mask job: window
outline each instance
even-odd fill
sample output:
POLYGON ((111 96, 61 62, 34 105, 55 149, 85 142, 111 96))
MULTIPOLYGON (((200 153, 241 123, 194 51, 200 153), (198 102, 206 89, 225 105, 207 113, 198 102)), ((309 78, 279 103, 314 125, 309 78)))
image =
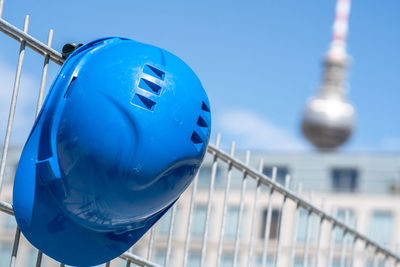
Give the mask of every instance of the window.
POLYGON ((14 216, 11 216, 7 214, 2 213, 4 214, 0 214, 1 225, 5 228, 3 229, 12 230, 14 231, 17 225, 15 220, 14 216))
MULTIPOLYGON (((266 267, 274 267, 274 261, 273 259, 274 255, 268 255, 267 258, 266 267)), ((262 267, 262 255, 259 255, 256 259, 256 264, 253 266, 258 267, 262 267)))
MULTIPOLYGON (((204 165, 200 168, 198 178, 198 187, 202 189, 208 189, 210 185, 211 176, 212 172, 212 164, 208 165, 204 165)), ((217 166, 215 178, 215 185, 217 186, 221 183, 223 183, 221 177, 221 171, 219 167, 217 166)))
MULTIPOLYGON (((307 231, 307 224, 308 216, 309 212, 307 210, 301 209, 300 208, 299 213, 297 225, 297 238, 296 236, 297 241, 301 242, 305 242, 306 241, 307 231)), ((309 220, 310 227, 308 228, 310 229, 309 234, 309 240, 313 242, 316 238, 316 234, 317 234, 316 230, 318 226, 318 216, 314 214, 311 214, 311 216, 309 220)))
POLYGON ((374 211, 370 220, 368 230, 368 234, 370 238, 376 241, 381 244, 387 245, 391 240, 391 237, 393 233, 393 214, 389 211, 374 211))
MULTIPOLYGON (((336 216, 336 217, 340 222, 345 223, 349 226, 353 228, 357 227, 356 226, 356 218, 353 210, 347 209, 338 209, 336 216), (348 220, 346 223, 346 211, 348 214, 348 220)), ((342 242, 343 234, 343 230, 340 228, 336 227, 334 235, 335 243, 340 243, 342 242)), ((345 240, 346 243, 351 242, 352 239, 350 235, 346 235, 345 240)))
POLYGON ((193 217, 192 232, 193 236, 202 237, 204 232, 205 223, 207 210, 207 206, 203 205, 199 206, 195 206, 193 217))
MULTIPOLYGON (((236 237, 236 231, 238 223, 239 215, 239 206, 235 206, 233 207, 228 207, 226 219, 225 224, 225 231, 224 235, 228 238, 232 238, 236 237)), ((245 209, 243 209, 241 221, 240 232, 239 230, 240 236, 243 236, 246 223, 246 214, 245 209)))
MULTIPOLYGON (((171 209, 165 214, 162 217, 158 223, 157 227, 157 231, 160 235, 164 235, 164 236, 169 234, 169 229, 171 220, 172 210, 172 206, 171 209)), ((178 214, 179 208, 177 205, 176 209, 174 221, 173 231, 174 233, 177 229, 177 224, 179 223, 178 214)))
MULTIPOLYGON (((269 236, 270 239, 277 239, 279 232, 280 228, 278 222, 280 214, 280 211, 276 210, 278 209, 273 209, 271 215, 270 235, 269 236)), ((263 239, 265 235, 265 234, 267 219, 268 210, 266 208, 263 212, 262 218, 262 222, 261 226, 262 228, 260 232, 261 233, 260 237, 263 239)))
POLYGON ((358 184, 358 170, 354 168, 333 168, 331 172, 332 185, 333 191, 338 192, 355 192, 357 188, 358 184))
MULTIPOLYGON (((229 267, 233 266, 234 260, 234 255, 232 254, 226 254, 228 255, 223 255, 221 259, 221 267, 229 267)), ((238 258, 238 263, 240 262, 238 258)))
MULTIPOLYGON (((287 167, 279 166, 281 167, 277 167, 276 180, 279 183, 283 185, 285 184, 285 179, 286 177, 289 173, 289 171, 287 167)), ((263 174, 269 177, 269 178, 273 178, 272 177, 273 166, 264 166, 263 169, 263 174)))
POLYGON ((190 253, 188 259, 188 263, 187 265, 191 267, 199 267, 201 262, 201 254, 199 253, 190 253))
POLYGON ((12 251, 12 247, 11 244, 2 243, 1 245, 0 243, 0 266, 9 266, 11 258, 12 251))
MULTIPOLYGON (((164 265, 165 263, 166 251, 164 250, 156 250, 154 254, 154 258, 153 256, 154 262, 156 262, 157 264, 164 265)), ((172 262, 171 258, 170 257, 170 262, 172 262)))

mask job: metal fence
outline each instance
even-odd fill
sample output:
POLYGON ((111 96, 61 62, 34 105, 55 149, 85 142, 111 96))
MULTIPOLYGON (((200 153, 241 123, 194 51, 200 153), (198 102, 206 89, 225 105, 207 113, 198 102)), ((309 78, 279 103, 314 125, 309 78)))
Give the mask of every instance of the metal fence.
MULTIPOLYGON (((286 175, 284 185, 276 181, 277 168, 273 169, 271 178, 262 173, 263 163, 261 159, 258 169, 250 166, 250 152, 246 153, 244 162, 235 157, 235 147, 233 143, 229 154, 219 148, 220 137, 218 136, 215 145, 209 145, 207 151, 208 170, 203 166, 201 170, 202 176, 198 176, 174 207, 163 218, 164 222, 157 223, 134 247, 106 266, 121 266, 121 258, 124 266, 136 265, 143 266, 314 266, 399 266, 400 257, 350 226, 348 213, 344 221, 337 219, 334 210, 329 213, 319 206, 313 204, 312 198, 307 199, 300 194, 300 190, 295 193, 289 189, 290 177, 286 175), (298 224, 301 213, 305 214, 306 221, 304 241, 298 241, 298 224), (238 207, 233 220, 227 220, 233 201, 238 207), (216 177, 221 176, 217 171, 224 168, 222 187, 216 187, 216 177), (162 262, 155 263, 155 250, 162 251, 162 262), (208 189, 199 188, 198 184, 206 176, 208 189), (195 215, 195 208, 203 207, 202 217, 195 215), (239 189, 232 189, 231 183, 240 183, 239 189), (231 256, 229 261, 225 261, 227 253, 231 256), (164 227, 165 235, 158 228, 164 227), (181 226, 176 230, 177 220, 181 226), (181 215, 177 218, 178 208, 181 215), (200 232, 193 227, 199 228, 200 221, 200 232)), ((53 62, 58 65, 62 65, 63 59, 60 53, 51 48, 53 31, 49 30, 47 45, 28 35, 29 16, 26 17, 23 30, 19 29, 1 18, 4 2, 0 0, 0 30, 20 43, 18 60, 1 160, 0 171, 0 192, 3 185, 8 153, 26 48, 28 48, 43 56, 43 64, 36 111, 37 116, 43 101, 49 64, 53 62)), ((17 226, 10 258, 10 267, 19 265, 18 260, 21 237, 20 231, 17 226)), ((12 205, 2 197, 0 201, 0 211, 13 216, 12 205)), ((37 250, 36 266, 41 266, 45 256, 37 250)), ((49 265, 57 263, 49 261, 49 265)))

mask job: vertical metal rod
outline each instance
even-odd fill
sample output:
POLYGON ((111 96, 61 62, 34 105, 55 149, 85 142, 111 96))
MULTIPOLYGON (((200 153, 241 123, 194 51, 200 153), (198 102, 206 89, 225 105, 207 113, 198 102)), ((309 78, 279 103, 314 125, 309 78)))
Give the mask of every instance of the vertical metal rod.
MULTIPOLYGON (((126 261, 126 267, 130 267, 131 266, 131 262, 128 258, 126 261)), ((133 245, 128 251, 131 253, 133 252, 133 245)), ((152 227, 151 232, 153 229, 152 227)))
POLYGON ((369 254, 368 250, 369 246, 369 244, 367 241, 365 244, 364 252, 363 261, 363 265, 361 266, 367 266, 368 262, 369 254))
POLYGON ((21 233, 19 227, 17 227, 16 230, 13 246, 12 255, 9 267, 14 267, 15 265, 19 245, 20 235, 21 233))
POLYGON ((40 267, 41 266, 43 253, 40 251, 38 251, 36 263, 36 267, 40 267))
MULTIPOLYGON (((36 110, 36 117, 38 116, 41 106, 42 106, 44 93, 47 75, 49 62, 49 55, 46 55, 44 58, 44 62, 42 72, 42 74, 40 86, 38 98, 36 110)), ((50 48, 52 44, 53 35, 53 31, 54 30, 50 29, 48 35, 48 40, 47 44, 50 48)))
MULTIPOLYGON (((349 266, 355 266, 355 262, 357 250, 357 236, 353 236, 352 249, 350 262, 349 266)), ((356 218, 355 225, 355 229, 358 229, 358 221, 356 218)))
MULTIPOLYGON (((298 202, 296 205, 296 207, 295 214, 293 220, 293 228, 294 232, 292 236, 292 240, 291 242, 292 246, 291 247, 291 251, 290 255, 291 255, 290 261, 290 265, 288 266, 294 266, 295 260, 296 250, 298 231, 298 224, 297 226, 298 219, 300 216, 300 206, 298 202)), ((298 186, 297 193, 300 197, 302 190, 302 185, 300 184, 298 186)))
POLYGON ((154 224, 152 228, 151 228, 149 240, 148 246, 147 259, 147 260, 151 260, 152 258, 153 246, 156 232, 157 226, 159 224, 154 224))
MULTIPOLYGON (((303 266, 308 266, 309 256, 310 239, 311 227, 311 221, 312 211, 310 210, 309 209, 307 213, 306 230, 306 236, 303 262, 303 266)), ((310 202, 313 203, 313 195, 311 192, 310 198, 310 202)))
POLYGON ((309 211, 307 211, 306 229, 306 236, 304 252, 303 261, 303 266, 308 266, 309 249, 310 237, 310 229, 311 225, 310 222, 312 213, 310 209, 309 211))
MULTIPOLYGON (((285 209, 287 198, 287 196, 285 195, 282 202, 281 211, 278 218, 278 227, 279 231, 278 233, 277 248, 275 265, 276 267, 280 267, 281 266, 280 262, 281 258, 282 244, 282 239, 284 231, 284 227, 281 227, 283 222, 285 221, 285 209)), ((288 175, 286 175, 285 180, 285 188, 289 188, 290 180, 290 176, 288 175)))
POLYGON ((2 17, 2 15, 4 7, 4 0, 0 0, 0 20, 2 17))
MULTIPOLYGON (((44 90, 46 82, 49 60, 49 55, 44 56, 44 62, 42 72, 42 76, 39 91, 39 95, 38 97, 35 118, 37 117, 41 107, 43 100, 44 90)), ((41 251, 38 251, 36 265, 36 267, 40 267, 41 266, 42 258, 43 255, 41 251)), ((53 35, 53 31, 54 30, 50 29, 48 35, 48 40, 47 44, 50 48, 52 44, 53 35)), ((127 265, 127 267, 129 267, 130 262, 128 260, 127 265)))
MULTIPOLYGON (((345 267, 346 253, 346 239, 347 231, 345 230, 344 229, 342 234, 341 241, 341 246, 340 263, 340 267, 345 267)), ((345 221, 344 221, 347 226, 349 222, 349 212, 350 211, 346 210, 345 215, 345 221)))
POLYGON ((195 197, 197 189, 198 176, 198 172, 193 182, 191 198, 190 202, 188 219, 187 228, 186 238, 185 242, 184 253, 183 267, 187 266, 188 256, 189 249, 190 245, 191 232, 191 228, 193 216, 194 205, 195 201, 195 197))
POLYGON ((374 254, 374 256, 373 267, 378 267, 379 259, 379 254, 378 249, 375 249, 374 254))
MULTIPOLYGON (((253 206, 252 220, 250 234, 250 240, 248 254, 247 262, 247 266, 249 267, 253 266, 252 263, 253 256, 254 242, 255 229, 257 220, 258 209, 258 205, 260 192, 261 184, 259 180, 257 180, 256 191, 253 206)), ((261 174, 262 173, 263 167, 263 159, 261 159, 259 163, 259 167, 258 170, 261 174)))
MULTIPOLYGON (((330 235, 329 246, 328 264, 328 267, 331 267, 333 262, 333 254, 335 246, 335 233, 336 225, 334 222, 331 227, 330 235)), ((335 208, 334 207, 332 214, 333 212, 333 215, 336 219, 337 213, 337 212, 335 208)))
MULTIPOLYGON (((221 262, 223 244, 225 227, 227 210, 228 203, 228 199, 230 188, 231 178, 232 168, 232 164, 228 164, 227 176, 226 185, 224 195, 223 209, 221 226, 217 254, 217 262, 216 267, 219 267, 221 262)), ((232 157, 234 156, 235 146, 235 142, 232 142, 230 150, 230 156, 232 157)))
POLYGON ((106 267, 110 267, 110 262, 107 262, 105 266, 106 267))
MULTIPOLYGON (((4 142, 3 153, 1 162, 0 173, 0 194, 1 192, 2 182, 4 174, 7 153, 11 135, 12 126, 14 119, 16 104, 17 99, 22 69, 22 67, 25 51, 25 41, 21 41, 19 56, 16 74, 14 84, 13 92, 8 120, 8 123, 6 132, 6 136, 4 142)), ((10 263, 10 267, 14 267, 16 261, 19 244, 20 238, 20 231, 19 227, 16 227, 16 231, 14 241, 12 255, 10 263)), ((29 16, 27 15, 24 22, 24 30, 25 34, 28 30, 29 24, 29 16)))
POLYGON ((172 238, 174 223, 176 211, 177 206, 176 204, 172 207, 172 211, 171 214, 169 230, 167 244, 167 248, 165 262, 165 267, 167 267, 169 266, 171 250, 172 238))
MULTIPOLYGON (((240 232, 242 220, 243 211, 244 209, 245 195, 247 180, 247 175, 246 171, 244 171, 242 181, 240 199, 239 213, 238 215, 236 231, 234 247, 234 256, 233 267, 237 266, 239 252, 240 236, 240 232)), ((245 164, 247 166, 249 165, 250 157, 250 151, 246 151, 246 155, 245 164)))
POLYGON ((357 238, 355 237, 353 237, 353 239, 351 253, 350 264, 349 262, 348 266, 353 266, 355 265, 356 253, 357 253, 356 246, 357 238))
MULTIPOLYGON (((264 237, 263 250, 262 263, 262 267, 266 267, 267 261, 267 254, 269 241, 270 235, 271 222, 272 212, 272 198, 274 193, 274 189, 270 187, 268 203, 267 212, 266 224, 264 230, 264 237)), ((273 167, 272 171, 272 175, 271 179, 275 182, 276 181, 277 169, 276 167, 273 167)))
MULTIPOLYGON (((324 219, 323 215, 322 217, 320 217, 320 218, 317 235, 317 246, 315 256, 315 267, 319 267, 321 258, 321 244, 322 234, 322 230, 324 219)), ((325 207, 325 200, 322 200, 322 204, 321 207, 324 211, 325 207)))
MULTIPOLYGON (((6 133, 3 146, 3 151, 0 166, 0 195, 1 192, 6 164, 6 161, 11 134, 14 118, 17 100, 20 83, 22 68, 25 52, 25 47, 26 41, 21 41, 18 61, 16 73, 14 83, 13 91, 10 108, 8 119, 8 125, 7 123, 6 133)), ((26 15, 24 23, 24 32, 27 33, 29 24, 29 15, 26 15)))
MULTIPOLYGON (((204 232, 202 244, 201 254, 201 258, 200 267, 201 267, 205 266, 206 260, 206 253, 208 237, 208 229, 211 212, 214 190, 214 185, 217 168, 217 155, 214 155, 212 166, 211 179, 209 189, 208 202, 206 216, 204 228, 204 232)), ((219 132, 217 135, 216 142, 215 146, 218 148, 219 147, 220 139, 221 138, 219 132)))

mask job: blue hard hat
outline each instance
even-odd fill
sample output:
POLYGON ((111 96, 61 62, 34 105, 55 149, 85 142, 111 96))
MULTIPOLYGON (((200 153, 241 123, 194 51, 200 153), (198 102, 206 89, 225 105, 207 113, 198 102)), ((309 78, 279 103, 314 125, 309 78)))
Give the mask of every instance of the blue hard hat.
POLYGON ((13 206, 17 222, 22 232, 31 243, 44 253, 58 261, 69 265, 86 266, 104 263, 118 256, 128 249, 170 208, 192 181, 202 162, 209 139, 211 119, 208 98, 197 76, 184 62, 174 55, 160 48, 123 38, 112 37, 95 40, 79 48, 68 57, 52 85, 45 102, 26 142, 18 166, 14 183, 13 206))

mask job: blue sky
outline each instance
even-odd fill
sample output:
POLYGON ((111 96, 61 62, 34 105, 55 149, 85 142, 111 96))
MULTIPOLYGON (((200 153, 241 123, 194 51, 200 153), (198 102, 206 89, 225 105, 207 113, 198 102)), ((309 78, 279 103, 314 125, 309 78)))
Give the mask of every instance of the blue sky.
MULTIPOLYGON (((322 57, 329 47, 335 4, 334 0, 280 1, 265 0, 260 1, 94 1, 6 0, 3 18, 17 26, 22 27, 25 14, 31 14, 29 34, 46 43, 48 29, 55 29, 53 47, 59 51, 66 42, 87 42, 102 36, 121 36, 156 45, 176 54, 191 66, 203 83, 212 104, 213 120, 213 134, 221 132, 225 145, 235 139, 239 147, 253 149, 303 151, 313 150, 298 129, 305 101, 319 89, 322 57)), ((357 114, 357 124, 353 137, 341 150, 346 151, 400 152, 400 73, 400 15, 400 0, 373 1, 353 1, 348 42, 348 52, 353 57, 349 75, 350 91, 348 97, 355 107, 357 114)), ((23 70, 23 76, 12 143, 22 143, 32 125, 34 106, 40 81, 41 58, 28 50, 23 70)), ((16 66, 18 51, 17 42, 0 33, 0 135, 4 136, 13 80, 12 74, 16 66)), ((51 66, 48 87, 57 70, 57 66, 51 66)))

